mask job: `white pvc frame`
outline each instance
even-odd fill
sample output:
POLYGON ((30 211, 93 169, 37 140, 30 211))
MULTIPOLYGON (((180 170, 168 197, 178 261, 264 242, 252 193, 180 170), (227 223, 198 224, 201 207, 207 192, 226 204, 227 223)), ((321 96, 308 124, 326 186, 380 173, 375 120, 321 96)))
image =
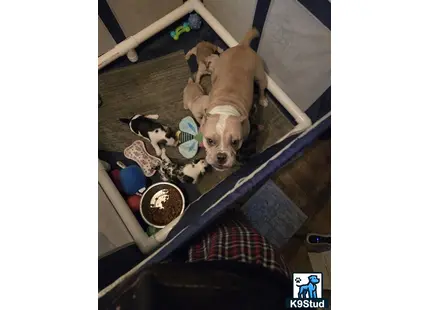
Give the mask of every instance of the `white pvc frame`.
MULTIPOLYGON (((222 25, 205 7, 200 0, 188 0, 182 5, 139 32, 116 45, 113 49, 98 57, 98 68, 99 70, 111 63, 120 57, 126 55, 130 61, 135 62, 139 59, 134 49, 139 45, 154 35, 193 11, 197 12, 223 40, 230 48, 238 44, 238 43, 226 29, 222 25)), ((148 237, 141 227, 109 177, 101 164, 99 162, 99 183, 112 203, 125 224, 128 228, 130 233, 138 246, 143 253, 148 253, 158 246, 162 242, 166 239, 167 235, 180 218, 178 218, 154 235, 155 236, 148 237)), ((312 122, 309 118, 270 77, 267 73, 268 84, 267 88, 272 94, 297 122, 297 125, 280 140, 292 135, 301 133, 311 126, 312 122)))

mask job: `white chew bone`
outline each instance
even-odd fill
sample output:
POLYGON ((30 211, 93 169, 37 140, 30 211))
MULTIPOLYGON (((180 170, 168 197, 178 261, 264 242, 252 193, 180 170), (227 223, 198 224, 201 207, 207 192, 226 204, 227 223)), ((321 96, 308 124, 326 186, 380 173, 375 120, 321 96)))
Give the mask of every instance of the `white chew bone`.
POLYGON ((124 150, 125 157, 134 161, 140 166, 143 171, 145 176, 149 177, 153 176, 157 171, 153 168, 157 166, 162 162, 159 158, 152 156, 147 152, 143 141, 139 140, 136 140, 128 147, 124 150))

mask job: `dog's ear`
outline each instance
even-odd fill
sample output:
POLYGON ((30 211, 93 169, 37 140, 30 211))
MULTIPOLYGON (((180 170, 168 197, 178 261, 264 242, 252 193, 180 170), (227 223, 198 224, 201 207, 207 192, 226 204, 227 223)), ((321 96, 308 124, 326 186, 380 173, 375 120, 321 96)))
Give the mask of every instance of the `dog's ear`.
POLYGON ((200 130, 201 130, 205 123, 207 119, 208 115, 207 109, 204 109, 202 117, 200 123, 200 130))
POLYGON ((161 125, 162 129, 167 133, 165 134, 170 134, 172 132, 171 128, 165 125, 161 125))

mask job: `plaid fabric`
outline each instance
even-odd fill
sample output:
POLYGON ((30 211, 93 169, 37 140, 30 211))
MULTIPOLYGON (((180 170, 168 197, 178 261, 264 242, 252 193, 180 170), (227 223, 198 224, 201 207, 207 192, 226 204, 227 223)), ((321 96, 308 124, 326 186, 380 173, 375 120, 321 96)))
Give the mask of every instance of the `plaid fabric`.
POLYGON ((189 248, 188 253, 188 262, 225 260, 233 260, 245 263, 256 264, 261 265, 271 270, 275 270, 287 275, 289 274, 288 270, 283 262, 282 257, 276 256, 275 250, 270 243, 253 228, 245 226, 241 223, 234 221, 228 225, 219 225, 208 234, 203 237, 200 241, 189 248))

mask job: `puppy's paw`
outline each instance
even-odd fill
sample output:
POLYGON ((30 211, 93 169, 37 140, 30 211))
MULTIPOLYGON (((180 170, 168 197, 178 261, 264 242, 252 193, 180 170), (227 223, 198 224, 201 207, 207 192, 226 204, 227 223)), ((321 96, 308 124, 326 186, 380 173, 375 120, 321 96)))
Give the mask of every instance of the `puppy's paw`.
POLYGON ((144 117, 150 119, 157 120, 159 119, 159 115, 157 114, 151 114, 147 115, 144 115, 144 117))
POLYGON ((267 107, 268 105, 268 101, 267 97, 264 97, 259 100, 259 104, 264 107, 267 107))

